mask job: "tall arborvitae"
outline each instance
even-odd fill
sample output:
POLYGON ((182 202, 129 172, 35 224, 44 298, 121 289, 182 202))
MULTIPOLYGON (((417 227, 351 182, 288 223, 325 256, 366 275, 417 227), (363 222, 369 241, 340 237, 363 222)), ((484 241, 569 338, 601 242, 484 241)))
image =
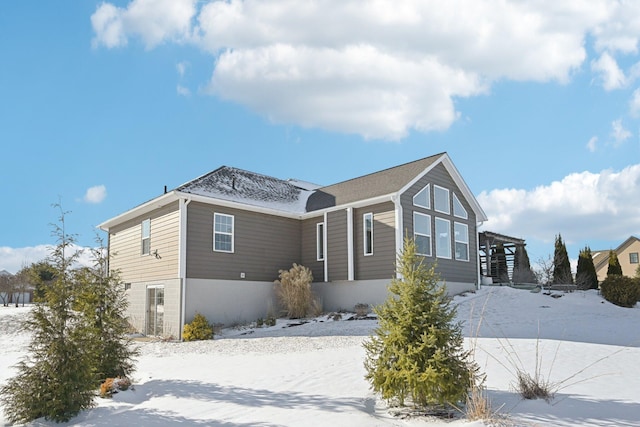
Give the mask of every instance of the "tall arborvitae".
POLYGON ((555 241, 554 256, 553 284, 572 284, 573 280, 570 263, 566 247, 559 233, 555 241))
POLYGON ((27 356, 17 364, 17 375, 0 389, 0 400, 9 421, 16 423, 25 423, 41 417, 58 422, 68 421, 82 410, 92 406, 96 388, 93 366, 88 348, 87 338, 89 334, 81 315, 73 309, 74 295, 71 266, 79 254, 73 249, 74 238, 65 231, 65 212, 60 209, 61 213, 58 224, 54 226, 53 235, 57 238, 57 243, 48 260, 55 270, 55 277, 47 286, 42 288, 42 296, 37 299, 24 328, 33 334, 27 356))
POLYGON ((593 289, 598 289, 598 282, 596 270, 593 261, 592 254, 590 248, 587 246, 580 251, 577 265, 576 276, 576 282, 577 288, 582 290, 593 289))
POLYGON ((423 408, 433 405, 454 405, 464 400, 476 377, 478 366, 470 360, 470 353, 464 350, 460 324, 454 322, 455 311, 444 287, 438 284, 439 278, 433 267, 426 267, 423 263, 423 258, 417 255, 415 242, 411 239, 405 239, 403 253, 398 257, 396 268, 398 278, 393 279, 389 287, 390 297, 380 306, 375 309, 379 324, 374 336, 365 342, 366 357, 365 361, 366 377, 375 392, 380 393, 384 399, 403 405, 408 399, 412 405, 423 408))
POLYGON ((530 261, 526 249, 523 245, 517 245, 515 252, 514 260, 513 283, 537 283, 536 277, 530 266, 530 261))
POLYGON ((128 377, 133 371, 133 358, 138 354, 127 337, 129 327, 125 314, 128 304, 123 286, 116 271, 108 271, 108 264, 107 251, 103 244, 102 238, 96 237, 97 248, 91 250, 94 263, 93 268, 83 268, 76 271, 77 295, 75 309, 82 313, 90 334, 90 347, 86 349, 92 354, 92 358, 99 381, 103 381, 107 378, 128 377))
POLYGON ((607 277, 609 276, 616 275, 621 275, 623 274, 621 265, 620 264, 616 252, 612 250, 610 250, 609 255, 609 260, 608 264, 607 277))

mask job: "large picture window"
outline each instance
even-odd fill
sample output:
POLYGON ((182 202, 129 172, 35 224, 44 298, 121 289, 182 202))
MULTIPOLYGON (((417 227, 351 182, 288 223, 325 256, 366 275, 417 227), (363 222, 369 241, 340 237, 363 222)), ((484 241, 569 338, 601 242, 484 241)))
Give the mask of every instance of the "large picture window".
POLYGON ((234 252, 234 217, 231 215, 216 213, 214 215, 214 251, 223 252, 234 252))
POLYGON ((417 212, 413 212, 414 239, 416 244, 417 254, 430 257, 432 253, 431 250, 432 245, 431 242, 431 216, 417 212))
POLYGON ((440 218, 435 218, 435 232, 436 236, 435 240, 436 246, 436 257, 440 258, 444 258, 451 259, 451 244, 450 225, 450 221, 440 218))
POLYGON ((373 213, 365 213, 363 216, 363 221, 364 251, 364 255, 373 255, 373 213))
POLYGON ((142 220, 141 227, 141 255, 150 255, 150 219, 142 220))
POLYGON ((417 193, 413 198, 413 204, 416 206, 421 207, 426 209, 430 209, 430 186, 428 183, 424 188, 417 193))
POLYGON ((316 226, 316 233, 317 247, 316 245, 317 253, 317 261, 323 261, 324 259, 324 223, 317 223, 316 226))
POLYGON ((437 186, 434 186, 434 207, 436 211, 447 214, 450 214, 450 207, 449 190, 445 188, 437 186))
POLYGON ((469 246, 468 225, 466 224, 455 222, 454 225, 455 256, 455 260, 465 261, 469 261, 469 246))

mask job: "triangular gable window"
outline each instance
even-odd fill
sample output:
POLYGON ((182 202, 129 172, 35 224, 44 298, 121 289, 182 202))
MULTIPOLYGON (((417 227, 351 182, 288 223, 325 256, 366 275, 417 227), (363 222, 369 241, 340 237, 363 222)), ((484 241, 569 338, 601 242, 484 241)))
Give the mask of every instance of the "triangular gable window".
POLYGON ((413 205, 416 206, 428 209, 430 209, 430 186, 428 183, 424 188, 417 193, 413 198, 413 205))
POLYGON ((453 206, 454 216, 465 219, 468 219, 468 214, 466 210, 460 201, 455 193, 453 195, 453 206))

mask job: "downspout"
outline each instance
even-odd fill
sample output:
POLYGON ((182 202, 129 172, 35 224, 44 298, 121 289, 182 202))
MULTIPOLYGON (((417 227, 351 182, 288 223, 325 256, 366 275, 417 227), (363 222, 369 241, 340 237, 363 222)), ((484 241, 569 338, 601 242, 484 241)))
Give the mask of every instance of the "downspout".
MULTIPOLYGON (((395 235, 396 255, 396 259, 400 254, 402 250, 403 246, 403 211, 399 195, 393 195, 391 198, 394 204, 395 208, 395 235)), ((400 275, 396 273, 398 278, 400 278, 400 275)))
MULTIPOLYGON (((479 228, 483 225, 484 221, 479 221, 481 222, 477 222, 476 229, 476 255, 477 281, 476 288, 478 291, 481 287, 482 279, 481 273, 482 269, 481 268, 480 253, 479 228)), ((487 250, 487 258, 488 256, 488 248, 487 250)))
POLYGON ((179 334, 182 341, 182 333, 185 324, 186 308, 186 266, 187 252, 186 248, 187 242, 187 207, 191 200, 189 199, 180 199, 179 202, 179 277, 181 285, 181 298, 180 329, 179 334))
POLYGON ((323 247, 324 255, 323 253, 324 263, 324 282, 329 282, 328 267, 328 244, 327 237, 328 219, 328 215, 325 211, 323 221, 324 221, 323 234, 323 239, 324 243, 323 247))
POLYGON ((348 270, 348 281, 354 281, 354 245, 353 222, 353 207, 346 208, 347 220, 347 232, 348 270))

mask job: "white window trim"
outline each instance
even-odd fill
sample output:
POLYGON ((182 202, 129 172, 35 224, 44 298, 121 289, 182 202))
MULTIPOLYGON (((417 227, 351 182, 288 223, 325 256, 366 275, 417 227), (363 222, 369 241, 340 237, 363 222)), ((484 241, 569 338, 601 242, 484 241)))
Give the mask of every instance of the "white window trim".
POLYGON ((429 238, 429 254, 418 253, 416 254, 427 257, 431 257, 433 252, 433 239, 431 233, 431 217, 430 215, 414 211, 413 214, 413 224, 414 240, 416 235, 424 236, 429 238), (416 216, 423 216, 427 218, 428 226, 428 234, 423 233, 416 231, 416 219, 415 221, 416 216))
POLYGON ((426 209, 431 209, 430 200, 430 184, 428 184, 425 186, 413 196, 413 205, 419 207, 426 209), (426 191, 427 195, 427 201, 426 206, 418 203, 416 201, 417 196, 423 192, 424 191, 426 191))
POLYGON ((469 246, 469 229, 468 224, 466 224, 458 222, 454 222, 454 228, 453 232, 454 236, 454 241, 453 254, 455 258, 457 261, 468 262, 470 261, 469 246), (460 259, 455 256, 456 253, 455 246, 456 243, 461 243, 466 244, 466 259, 460 259), (466 228, 466 241, 461 240, 457 239, 455 231, 456 227, 457 224, 466 228))
POLYGON ((141 255, 143 256, 147 256, 151 254, 150 240, 151 230, 151 222, 149 217, 141 222, 141 255), (144 226, 145 222, 149 224, 148 230, 148 234, 145 238, 144 230, 144 226), (144 252, 144 241, 148 239, 149 243, 148 248, 148 252, 144 252))
POLYGON ((364 256, 372 256, 374 252, 374 228, 373 213, 370 212, 363 214, 363 252, 364 256), (371 229, 371 233, 370 252, 367 252, 367 217, 371 218, 370 219, 371 229))
POLYGON ((324 261, 325 257, 325 246, 324 235, 325 237, 324 228, 324 222, 316 223, 316 261, 324 261))
POLYGON ((235 239, 235 219, 234 215, 227 214, 221 213, 214 213, 213 234, 213 251, 215 252, 230 253, 234 253, 235 245, 234 243, 235 239), (227 217, 231 217, 231 233, 226 232, 216 231, 215 227, 216 221, 216 216, 227 217), (231 250, 216 249, 215 238, 216 234, 229 235, 231 236, 231 250))
POLYGON ((450 204, 450 193, 449 189, 435 185, 434 186, 434 211, 442 213, 447 214, 449 215, 451 211, 450 204), (446 192, 447 196, 447 203, 446 205, 447 209, 446 211, 440 210, 437 208, 436 197, 436 189, 444 190, 446 192))
POLYGON ((461 202, 459 198, 457 196, 455 192, 453 194, 453 208, 454 216, 460 218, 464 219, 468 219, 468 213, 464 206, 461 202), (456 203, 458 204, 464 213, 464 215, 460 215, 456 214, 456 203))
POLYGON ((451 242, 451 221, 440 217, 435 217, 435 230, 436 238, 435 236, 436 256, 437 258, 446 259, 452 259, 452 251, 453 253, 451 242), (447 223, 448 233, 448 244, 449 252, 448 256, 438 254, 438 250, 439 246, 438 243, 440 239, 440 236, 438 236, 438 229, 437 225, 438 221, 445 222, 447 223))

